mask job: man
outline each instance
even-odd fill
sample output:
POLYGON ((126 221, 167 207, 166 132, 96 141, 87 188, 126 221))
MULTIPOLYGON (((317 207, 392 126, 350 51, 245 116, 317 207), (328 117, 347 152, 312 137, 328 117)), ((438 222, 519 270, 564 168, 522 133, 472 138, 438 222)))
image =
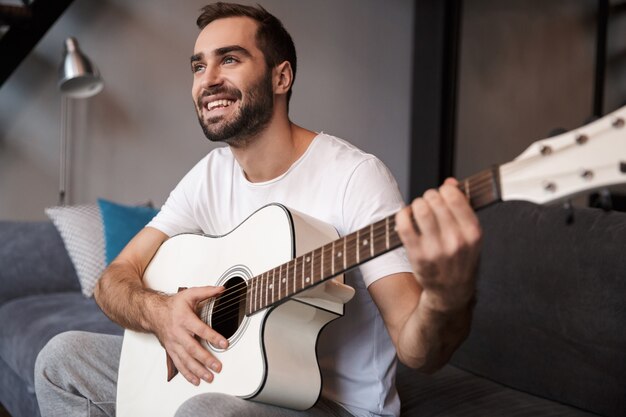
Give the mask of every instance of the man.
MULTIPOLYGON (((201 30, 190 61, 193 75, 192 96, 201 126, 208 140, 226 142, 229 146, 214 150, 195 166, 176 187, 157 217, 129 243, 102 276, 94 295, 106 315, 127 328, 155 334, 185 379, 194 384, 219 378, 223 365, 195 339, 202 338, 225 349, 230 342, 201 321, 194 312, 198 302, 219 294, 224 288, 207 287, 191 288, 174 295, 161 294, 143 287, 142 275, 159 246, 172 235, 195 230, 219 236, 233 229, 257 208, 274 201, 332 224, 343 235, 401 209, 402 203, 394 180, 379 160, 334 137, 312 132, 289 122, 288 103, 297 67, 294 44, 280 22, 262 8, 219 3, 205 7, 197 22, 201 30)), ((357 290, 355 298, 346 305, 346 316, 330 324, 321 334, 318 349, 324 381, 322 398, 310 411, 298 412, 218 394, 204 394, 190 399, 178 410, 177 416, 399 415, 400 404, 394 385, 396 356, 407 365, 430 373, 443 365, 468 333, 475 287, 474 274, 479 252, 480 230, 476 217, 453 179, 426 193, 396 215, 397 229, 405 248, 386 254, 346 275, 346 282, 357 290)), ((43 416, 114 415, 116 371, 121 343, 120 337, 71 333, 54 338, 40 354, 36 368, 36 388, 43 416), (75 359, 73 351, 87 350, 91 354, 75 359), (61 360, 64 355, 73 357, 71 361, 61 360)))

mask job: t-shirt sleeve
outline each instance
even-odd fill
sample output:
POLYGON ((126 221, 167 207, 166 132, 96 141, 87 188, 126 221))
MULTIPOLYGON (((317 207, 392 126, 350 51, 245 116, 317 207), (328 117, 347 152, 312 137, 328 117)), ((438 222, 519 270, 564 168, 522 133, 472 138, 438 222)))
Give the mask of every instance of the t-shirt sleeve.
MULTIPOLYGON (((405 205, 395 180, 385 165, 374 156, 361 162, 354 170, 348 182, 343 204, 343 217, 348 233, 359 229, 384 218, 397 212, 405 205)), ((391 274, 406 272, 412 272, 405 250, 401 247, 386 254, 378 257, 360 266, 360 270, 367 287, 377 280, 391 274)))
POLYGON ((204 158, 186 174, 170 194, 160 211, 146 227, 152 227, 161 231, 170 237, 182 233, 193 233, 200 232, 201 229, 196 219, 193 203, 197 197, 202 175, 206 175, 207 158, 204 158))

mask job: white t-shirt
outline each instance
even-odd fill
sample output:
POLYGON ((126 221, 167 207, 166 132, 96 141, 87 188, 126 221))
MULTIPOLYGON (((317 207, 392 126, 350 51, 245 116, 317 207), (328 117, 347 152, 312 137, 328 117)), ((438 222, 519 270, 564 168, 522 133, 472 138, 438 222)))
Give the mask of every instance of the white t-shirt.
MULTIPOLYGON (((228 146, 216 149, 205 157, 186 175, 172 192, 160 212, 148 225, 160 230, 169 236, 191 232, 219 235, 228 233, 258 209, 272 202, 277 202, 330 224, 343 236, 398 211, 404 205, 395 180, 381 161, 340 139, 322 133, 317 135, 306 151, 285 173, 270 181, 258 183, 248 181, 228 146)), ((411 271, 404 249, 398 249, 375 259, 346 274, 345 282, 356 289, 355 297, 346 305, 344 317, 332 322, 322 330, 318 344, 318 356, 323 378, 323 396, 342 405, 355 415, 400 415, 400 403, 395 387, 396 353, 379 312, 366 287, 381 278, 394 273, 411 271)))

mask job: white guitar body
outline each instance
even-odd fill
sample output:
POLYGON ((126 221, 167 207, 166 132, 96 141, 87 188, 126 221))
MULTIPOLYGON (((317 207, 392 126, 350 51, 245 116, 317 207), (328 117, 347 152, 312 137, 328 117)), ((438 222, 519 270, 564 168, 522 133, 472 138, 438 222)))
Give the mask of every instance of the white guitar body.
MULTIPOLYGON (((117 417, 151 416, 156 417, 171 417, 185 400, 198 394, 214 392, 223 393, 295 409, 307 409, 317 401, 321 391, 321 378, 315 350, 319 332, 329 322, 343 315, 344 304, 353 296, 355 290, 343 284, 343 278, 339 277, 300 293, 277 306, 266 308, 252 315, 244 317, 236 331, 229 338, 230 345, 225 351, 201 341, 223 364, 223 368, 210 384, 203 381, 199 386, 192 385, 180 374, 167 382, 166 352, 154 335, 126 330, 124 337, 119 370, 117 396, 117 417)), ((178 235, 165 242, 154 257, 144 275, 145 284, 150 288, 166 293, 176 293, 179 287, 219 286, 234 278, 246 280, 337 238, 337 232, 331 227, 310 217, 291 211, 280 205, 269 205, 260 210, 227 235, 218 237, 190 234, 178 235)))

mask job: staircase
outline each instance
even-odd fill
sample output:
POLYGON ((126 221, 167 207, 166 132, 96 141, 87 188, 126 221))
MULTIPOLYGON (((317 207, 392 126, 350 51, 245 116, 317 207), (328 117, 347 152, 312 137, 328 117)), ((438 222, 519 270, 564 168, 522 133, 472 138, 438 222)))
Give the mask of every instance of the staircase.
POLYGON ((71 0, 0 0, 0 87, 35 46, 48 30, 73 1, 71 0))

